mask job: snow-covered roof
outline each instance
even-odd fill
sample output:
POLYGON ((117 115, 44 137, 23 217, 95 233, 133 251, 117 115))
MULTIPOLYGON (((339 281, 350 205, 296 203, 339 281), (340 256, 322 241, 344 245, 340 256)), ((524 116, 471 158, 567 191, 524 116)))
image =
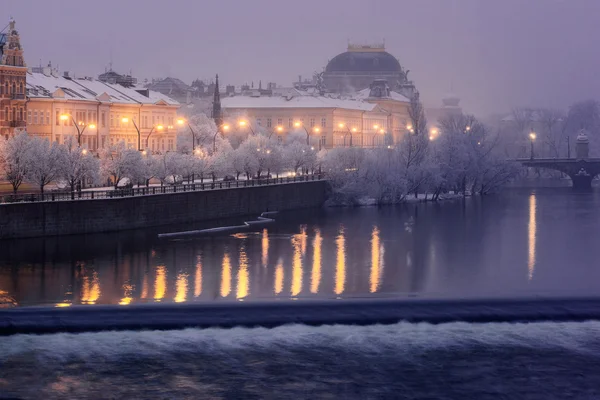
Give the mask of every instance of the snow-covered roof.
MULTIPOLYGON (((390 91, 390 95, 389 97, 385 97, 382 99, 391 99, 396 101, 405 102, 410 102, 410 100, 406 97, 399 93, 394 91, 390 91)), ((352 97, 362 100, 370 98, 370 93, 371 89, 370 88, 366 88, 355 93, 352 97)))
POLYGON ((338 99, 320 96, 296 96, 292 97, 274 96, 259 96, 255 97, 247 96, 234 96, 221 99, 222 108, 237 109, 266 108, 337 108, 364 111, 372 111, 377 105, 358 100, 338 99))
POLYGON ((154 91, 148 91, 149 96, 147 97, 137 91, 133 88, 129 88, 116 84, 111 84, 92 79, 85 79, 67 78, 60 76, 46 75, 42 73, 28 72, 26 79, 27 91, 28 98, 63 98, 67 100, 71 100, 118 103, 123 104, 156 104, 162 101, 168 105, 178 106, 179 103, 165 95, 154 91))

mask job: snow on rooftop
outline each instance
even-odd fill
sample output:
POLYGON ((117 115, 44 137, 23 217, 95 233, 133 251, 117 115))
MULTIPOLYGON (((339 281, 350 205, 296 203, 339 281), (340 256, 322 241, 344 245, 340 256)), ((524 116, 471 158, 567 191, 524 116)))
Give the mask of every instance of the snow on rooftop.
POLYGON ((234 96, 221 99, 221 104, 223 108, 228 108, 232 109, 237 108, 241 109, 260 108, 336 108, 357 110, 364 111, 372 111, 377 105, 358 100, 338 99, 320 96, 296 96, 292 97, 274 96, 270 97, 262 96, 253 97, 249 96, 234 96))
POLYGON ((178 102, 158 92, 150 91, 148 97, 138 92, 133 88, 129 88, 116 84, 109 84, 97 80, 83 79, 68 79, 61 76, 46 75, 42 73, 38 73, 29 72, 26 78, 26 82, 29 98, 52 98, 54 93, 59 89, 64 93, 64 98, 69 100, 90 101, 99 101, 97 98, 105 93, 109 96, 111 103, 136 104, 155 104, 162 101, 168 105, 179 105, 178 102))
MULTIPOLYGON (((371 89, 370 88, 366 88, 355 93, 353 95, 354 98, 362 100, 369 98, 370 98, 370 93, 371 89)), ((406 97, 399 93, 394 91, 390 91, 390 95, 389 98, 393 100, 404 102, 410 102, 410 100, 406 97)))

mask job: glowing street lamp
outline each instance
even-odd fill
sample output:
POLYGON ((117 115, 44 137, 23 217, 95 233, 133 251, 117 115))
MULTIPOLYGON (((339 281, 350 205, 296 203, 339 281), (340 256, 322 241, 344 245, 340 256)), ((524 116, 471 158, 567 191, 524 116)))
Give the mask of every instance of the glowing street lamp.
POLYGON ((535 132, 532 129, 529 135, 531 148, 530 146, 530 159, 533 160, 534 158, 534 141, 535 141, 537 136, 535 132))
POLYGON ((245 120, 239 120, 238 123, 239 127, 243 129, 247 127, 248 127, 250 131, 254 136, 255 134, 255 132, 252 127, 250 123, 249 125, 249 122, 245 120))
MULTIPOLYGON (((138 135, 138 151, 142 151, 141 144, 141 132, 134 119, 131 119, 131 121, 133 124, 135 128, 138 135)), ((127 124, 128 124, 130 120, 129 118, 125 117, 124 116, 121 120, 122 123, 127 124)))
POLYGON ((77 137, 78 145, 81 146, 81 137, 84 132, 86 128, 95 129, 97 125, 93 124, 86 124, 82 122, 77 123, 71 114, 61 114, 58 118, 62 121, 66 121, 70 120, 74 123, 73 124, 77 130, 77 137))

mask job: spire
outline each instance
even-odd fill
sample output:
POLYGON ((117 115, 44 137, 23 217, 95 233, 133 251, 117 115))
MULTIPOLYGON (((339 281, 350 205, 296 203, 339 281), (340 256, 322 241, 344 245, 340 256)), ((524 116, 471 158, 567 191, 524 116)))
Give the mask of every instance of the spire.
POLYGON ((259 80, 259 90, 262 90, 262 80, 259 80))
POLYGON ((213 103, 212 117, 219 130, 221 126, 223 118, 222 117, 219 88, 218 73, 216 76, 213 103))

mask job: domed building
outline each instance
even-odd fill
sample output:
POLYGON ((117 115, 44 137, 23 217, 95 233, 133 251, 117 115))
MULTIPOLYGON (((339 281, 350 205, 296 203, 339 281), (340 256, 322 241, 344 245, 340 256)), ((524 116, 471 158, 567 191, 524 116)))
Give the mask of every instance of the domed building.
POLYGON ((368 88, 374 80, 387 80, 391 90, 403 92, 407 85, 415 88, 407 78, 408 71, 404 70, 397 59, 386 51, 384 44, 370 45, 357 45, 349 44, 346 52, 339 54, 329 61, 323 73, 323 83, 327 91, 339 93, 347 93, 356 92, 368 88))

